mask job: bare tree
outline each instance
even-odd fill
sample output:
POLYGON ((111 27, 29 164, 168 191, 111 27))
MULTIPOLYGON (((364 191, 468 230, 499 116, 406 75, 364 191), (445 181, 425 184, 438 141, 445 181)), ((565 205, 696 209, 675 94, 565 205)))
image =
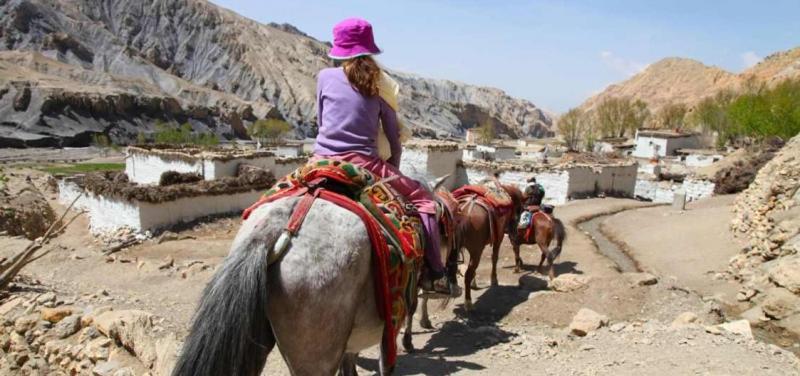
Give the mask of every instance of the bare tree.
POLYGON ((633 101, 629 98, 624 98, 612 97, 606 99, 598 105, 594 112, 594 118, 593 120, 596 124, 596 130, 606 137, 623 137, 630 132, 634 131, 642 126, 650 114, 646 103, 640 100, 633 101))
POLYGON ((588 122, 584 113, 580 108, 572 108, 558 119, 557 125, 559 132, 564 139, 570 151, 577 151, 579 143, 585 138, 589 127, 588 122))
POLYGON ((656 116, 654 124, 657 128, 665 129, 682 130, 686 124, 685 118, 688 110, 685 104, 679 103, 673 103, 665 106, 660 109, 656 116))

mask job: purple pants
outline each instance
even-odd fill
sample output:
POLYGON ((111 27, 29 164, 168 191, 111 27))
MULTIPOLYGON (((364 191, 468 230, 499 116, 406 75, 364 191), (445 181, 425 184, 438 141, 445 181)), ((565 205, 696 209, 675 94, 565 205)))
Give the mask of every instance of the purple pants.
POLYGON ((416 207, 421 217, 425 232, 425 260, 433 275, 439 277, 445 270, 440 253, 440 237, 436 215, 436 204, 433 195, 417 181, 407 177, 396 167, 377 157, 353 152, 328 156, 317 155, 315 158, 335 159, 345 161, 366 169, 381 179, 393 176, 399 176, 388 182, 390 186, 413 203, 416 207))

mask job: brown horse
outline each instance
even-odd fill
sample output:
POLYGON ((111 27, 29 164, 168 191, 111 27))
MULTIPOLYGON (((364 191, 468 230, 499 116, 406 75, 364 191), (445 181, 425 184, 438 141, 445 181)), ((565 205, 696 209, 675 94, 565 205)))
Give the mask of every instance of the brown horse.
MULTIPOLYGON (((532 229, 519 229, 517 225, 520 216, 516 216, 515 220, 507 224, 506 231, 512 244, 515 256, 515 273, 519 273, 523 265, 523 262, 520 256, 520 248, 521 244, 537 244, 541 252, 541 257, 538 269, 541 274, 545 258, 548 262, 549 274, 550 281, 555 278, 554 263, 559 256, 562 250, 562 245, 566 238, 566 232, 563 223, 552 215, 539 211, 535 211, 532 220, 532 229), (556 246, 550 250, 550 244, 555 238, 556 246)), ((516 187, 511 187, 516 193, 522 196, 521 192, 516 187)))
POLYGON ((465 276, 465 308, 468 312, 472 307, 471 290, 485 245, 492 245, 492 263, 491 282, 492 286, 498 285, 497 268, 500 246, 504 236, 504 229, 514 220, 522 205, 522 195, 518 188, 500 184, 511 195, 513 207, 511 211, 500 215, 488 204, 480 198, 473 196, 464 196, 459 198, 459 209, 463 217, 457 232, 462 235, 458 240, 457 249, 466 248, 469 254, 469 260, 465 276))

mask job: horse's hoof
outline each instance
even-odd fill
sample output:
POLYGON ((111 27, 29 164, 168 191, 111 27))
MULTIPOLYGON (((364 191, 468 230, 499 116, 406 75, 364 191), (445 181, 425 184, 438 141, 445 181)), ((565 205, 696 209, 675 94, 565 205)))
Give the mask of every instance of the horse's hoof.
POLYGON ((424 319, 421 319, 419 324, 420 326, 421 327, 425 329, 433 329, 433 326, 430 320, 428 319, 422 318, 424 319))
POLYGON ((411 335, 404 335, 402 343, 403 343, 404 350, 408 353, 411 353, 415 351, 412 340, 411 335))
POLYGON ((493 287, 499 286, 499 283, 497 279, 492 279, 491 284, 491 286, 495 286, 493 287))
POLYGON ((474 309, 472 302, 470 300, 466 300, 464 304, 464 307, 465 311, 470 312, 474 309))
POLYGON ((513 271, 513 273, 518 274, 521 272, 521 271, 520 267, 515 267, 513 271))

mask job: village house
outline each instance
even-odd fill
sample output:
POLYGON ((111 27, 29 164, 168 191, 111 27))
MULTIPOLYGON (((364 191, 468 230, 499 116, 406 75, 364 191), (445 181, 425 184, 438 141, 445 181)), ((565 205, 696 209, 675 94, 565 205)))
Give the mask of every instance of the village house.
POLYGON ((635 143, 626 138, 604 138, 599 140, 595 143, 593 151, 597 153, 610 154, 615 153, 621 156, 632 156, 635 147, 635 143))
POLYGON ((699 135, 692 133, 684 133, 668 130, 641 129, 637 131, 635 141, 635 147, 633 151, 632 156, 639 158, 658 158, 676 155, 677 150, 687 148, 695 148, 699 147, 701 143, 699 135))

